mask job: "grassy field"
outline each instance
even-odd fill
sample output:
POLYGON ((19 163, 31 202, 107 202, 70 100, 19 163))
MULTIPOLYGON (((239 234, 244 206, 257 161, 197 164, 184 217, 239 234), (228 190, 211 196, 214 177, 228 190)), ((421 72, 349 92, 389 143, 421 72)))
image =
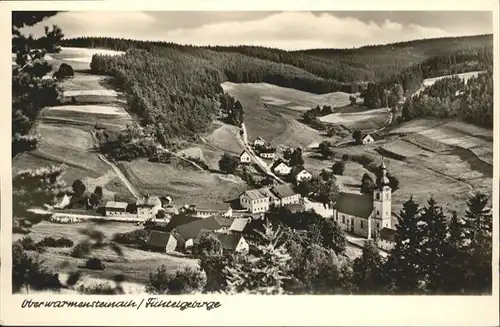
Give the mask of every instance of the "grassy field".
MULTIPOLYGON (((402 125, 394 129, 383 139, 373 145, 359 146, 347 146, 334 149, 337 159, 344 154, 355 155, 370 155, 379 164, 382 156, 384 156, 388 170, 400 180, 400 187, 393 195, 393 210, 399 211, 403 203, 412 195, 417 202, 423 204, 432 195, 441 206, 448 212, 455 211, 464 214, 467 198, 475 191, 482 191, 491 196, 492 192, 492 167, 487 161, 487 157, 492 155, 492 144, 490 140, 491 131, 463 123, 433 120, 417 120, 402 125), (401 132, 405 136, 398 136, 401 132)), ((344 174, 360 181, 367 168, 358 163, 348 162, 344 174)))
POLYGON ((208 203, 206 202, 220 203, 231 200, 239 196, 239 194, 247 188, 246 184, 240 179, 231 175, 226 176, 222 174, 211 173, 193 168, 189 167, 183 167, 175 161, 171 164, 152 163, 144 159, 141 159, 130 162, 121 162, 119 165, 121 169, 138 190, 144 193, 157 194, 169 194, 178 204, 191 203, 208 203))
POLYGON ((320 121, 324 123, 336 125, 342 125, 352 130, 357 129, 363 131, 375 130, 381 128, 387 121, 390 115, 390 114, 386 109, 364 110, 360 109, 360 107, 347 106, 344 111, 342 109, 335 113, 325 116, 319 118, 320 121))
MULTIPOLYGON (((242 104, 245 111, 245 125, 247 129, 249 140, 251 142, 258 137, 261 137, 275 146, 292 147, 307 147, 311 144, 316 144, 325 138, 323 134, 297 121, 304 110, 313 108, 317 105, 335 105, 341 101, 337 98, 344 98, 349 95, 335 93, 320 95, 316 95, 297 90, 274 86, 264 83, 246 84, 224 83, 222 85, 225 91, 239 100, 242 104), (299 110, 296 106, 302 106, 303 108, 299 110)), ((338 105, 343 105, 345 101, 340 104, 338 105)))
MULTIPOLYGON (((29 153, 24 153, 15 158, 13 162, 13 173, 25 169, 32 169, 45 166, 66 164, 66 171, 62 178, 70 185, 75 179, 81 179, 90 191, 97 185, 103 186, 108 185, 112 186, 112 190, 104 189, 105 196, 111 198, 116 194, 127 197, 131 195, 123 183, 116 183, 117 177, 110 167, 98 158, 94 149, 94 142, 91 132, 97 123, 110 130, 121 130, 132 121, 123 104, 113 102, 120 101, 118 93, 112 89, 108 77, 76 72, 74 77, 66 79, 61 84, 63 92, 74 92, 69 96, 75 96, 79 102, 82 96, 74 94, 82 91, 83 97, 88 97, 85 92, 101 93, 106 99, 105 104, 81 105, 67 105, 44 108, 40 114, 40 119, 33 127, 31 132, 41 136, 38 149, 29 153), (114 180, 115 184, 109 184, 114 180)), ((98 53, 102 50, 74 49, 63 48, 61 52, 52 56, 54 60, 59 60, 63 62, 69 58, 86 58, 89 63, 93 53, 98 53)))
MULTIPOLYGON (((197 261, 193 259, 152 252, 126 247, 122 247, 124 253, 123 257, 118 256, 115 252, 109 249, 98 249, 91 255, 102 259, 106 267, 104 271, 89 270, 81 267, 85 263, 85 259, 80 259, 69 256, 70 248, 53 248, 47 247, 47 252, 38 255, 45 261, 45 265, 62 273, 68 273, 79 270, 85 275, 106 279, 110 279, 119 274, 125 275, 127 281, 142 283, 146 283, 150 272, 155 270, 162 265, 166 265, 170 272, 187 267, 197 267, 197 261)), ((111 239, 114 234, 128 232, 137 229, 138 227, 130 223, 109 222, 102 224, 98 224, 90 222, 85 222, 73 224, 57 224, 44 221, 33 227, 29 235, 34 241, 38 241, 45 237, 66 237, 74 241, 75 244, 87 238, 79 232, 81 229, 92 228, 102 231, 106 235, 107 239, 111 239)), ((18 234, 13 234, 13 240, 23 238, 18 234)))

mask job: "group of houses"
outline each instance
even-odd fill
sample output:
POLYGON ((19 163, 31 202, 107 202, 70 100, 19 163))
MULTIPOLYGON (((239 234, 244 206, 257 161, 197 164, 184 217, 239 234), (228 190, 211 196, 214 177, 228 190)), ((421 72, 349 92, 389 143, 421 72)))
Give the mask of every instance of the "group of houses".
POLYGON ((248 251, 249 246, 242 234, 246 226, 253 219, 250 217, 232 217, 222 213, 217 213, 207 217, 198 217, 194 214, 185 213, 173 216, 165 227, 165 231, 154 230, 150 232, 147 242, 147 249, 168 253, 175 251, 184 252, 190 251, 194 245, 198 242, 201 236, 206 233, 213 233, 220 242, 223 250, 226 251, 243 252, 248 251))
POLYGON ((268 186, 257 189, 249 190, 242 193, 239 198, 241 206, 253 214, 266 212, 273 206, 284 206, 296 204, 300 204, 301 200, 300 194, 294 191, 290 184, 282 184, 280 185, 268 186))

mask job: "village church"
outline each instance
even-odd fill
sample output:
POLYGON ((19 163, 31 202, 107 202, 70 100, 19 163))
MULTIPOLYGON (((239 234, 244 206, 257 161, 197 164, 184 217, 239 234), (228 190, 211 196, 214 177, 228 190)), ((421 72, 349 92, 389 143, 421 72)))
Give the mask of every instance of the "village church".
POLYGON ((380 178, 377 179, 376 186, 373 192, 373 196, 342 192, 339 195, 333 209, 333 219, 340 224, 345 231, 370 239, 374 236, 374 231, 378 232, 383 229, 392 229, 392 212, 391 197, 392 193, 387 175, 387 169, 383 160, 381 166, 379 166, 380 178))

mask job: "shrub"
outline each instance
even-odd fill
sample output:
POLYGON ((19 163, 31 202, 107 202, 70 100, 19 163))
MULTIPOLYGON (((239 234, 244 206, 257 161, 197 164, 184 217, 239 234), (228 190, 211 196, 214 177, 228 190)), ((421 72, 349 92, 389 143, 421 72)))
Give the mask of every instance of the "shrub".
POLYGON ((40 290, 44 290, 48 289, 53 290, 59 290, 62 286, 59 281, 58 274, 50 271, 43 265, 43 261, 29 256, 25 251, 20 241, 17 241, 12 246, 12 289, 14 293, 19 292, 23 286, 28 286, 33 289, 40 290))
POLYGON ((105 266, 99 258, 91 258, 87 260, 85 266, 87 269, 98 270, 104 270, 105 268, 105 266))
POLYGON ((120 233, 114 234, 113 239, 113 241, 120 244, 129 245, 143 245, 146 241, 149 234, 149 232, 145 229, 139 229, 126 233, 120 233))
POLYGON ((64 63, 62 63, 59 67, 58 71, 54 73, 54 77, 55 77, 58 79, 74 76, 74 71, 72 67, 68 64, 64 63))
POLYGON ((105 283, 100 283, 88 286, 82 285, 78 288, 78 292, 83 294, 94 295, 113 295, 118 294, 118 291, 116 287, 114 287, 109 284, 105 283))
POLYGON ((167 272, 166 267, 163 265, 153 273, 150 273, 148 284, 146 286, 146 291, 151 294, 186 294, 202 291, 206 283, 206 275, 199 269, 186 268, 182 270, 179 270, 174 273, 167 272))
POLYGON ((76 245, 75 245, 72 250, 70 254, 71 257, 78 258, 84 258, 90 253, 91 247, 89 243, 80 243, 76 245))
POLYGON ((41 241, 37 243, 42 246, 53 247, 71 247, 74 245, 73 241, 67 238, 63 237, 64 238, 55 239, 52 237, 46 237, 41 241))

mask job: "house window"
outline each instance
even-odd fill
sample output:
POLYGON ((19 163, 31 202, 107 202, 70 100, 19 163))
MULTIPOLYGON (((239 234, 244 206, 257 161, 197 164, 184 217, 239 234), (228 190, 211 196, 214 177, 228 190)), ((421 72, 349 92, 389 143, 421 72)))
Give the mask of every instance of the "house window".
POLYGON ((351 219, 351 226, 354 226, 354 219, 355 218, 351 219))
POLYGON ((378 230, 380 227, 380 226, 378 222, 377 222, 376 226, 378 230))
POLYGON ((380 214, 380 213, 377 209, 377 213, 376 213, 378 217, 380 214))
POLYGON ((342 215, 342 223, 345 223, 345 217, 346 216, 342 215))
POLYGON ((363 221, 360 221, 360 227, 363 228, 364 226, 363 225, 363 221))

